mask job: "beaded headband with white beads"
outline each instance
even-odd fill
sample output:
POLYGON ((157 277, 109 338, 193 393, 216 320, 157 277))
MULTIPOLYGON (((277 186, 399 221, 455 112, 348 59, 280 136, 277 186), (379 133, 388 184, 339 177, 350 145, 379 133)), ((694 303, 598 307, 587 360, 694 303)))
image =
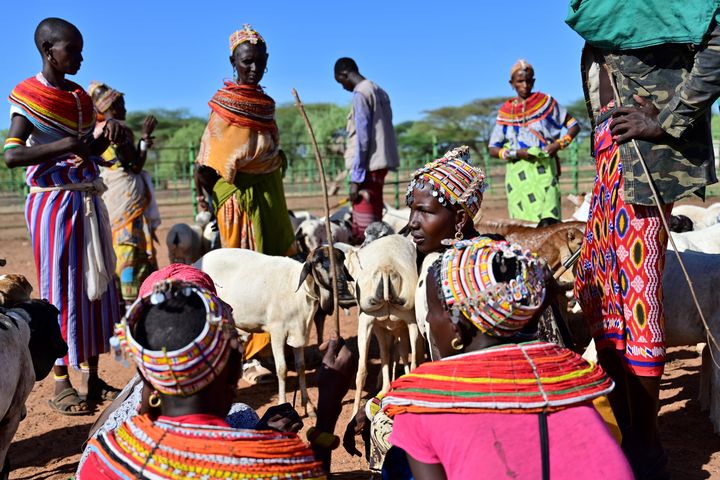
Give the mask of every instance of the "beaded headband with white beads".
POLYGON ((461 146, 449 151, 441 158, 429 163, 414 172, 406 193, 406 201, 409 207, 412 203, 414 189, 421 189, 428 185, 432 194, 444 206, 457 205, 467 211, 473 220, 479 214, 484 191, 486 187, 485 182, 485 175, 482 169, 469 165, 469 147, 461 146))
POLYGON ((137 300, 129 309, 125 317, 115 327, 115 337, 110 341, 114 348, 134 360, 143 376, 158 391, 167 395, 187 396, 196 393, 211 383, 225 368, 232 349, 238 349, 237 331, 234 325, 231 312, 220 299, 213 294, 191 283, 173 280, 167 280, 155 284, 151 293, 137 300), (203 302, 206 312, 206 322, 200 334, 186 346, 173 351, 161 350, 150 350, 140 345, 134 337, 133 332, 139 320, 143 318, 152 306, 161 304, 172 298, 180 296, 189 297, 196 294, 203 302))

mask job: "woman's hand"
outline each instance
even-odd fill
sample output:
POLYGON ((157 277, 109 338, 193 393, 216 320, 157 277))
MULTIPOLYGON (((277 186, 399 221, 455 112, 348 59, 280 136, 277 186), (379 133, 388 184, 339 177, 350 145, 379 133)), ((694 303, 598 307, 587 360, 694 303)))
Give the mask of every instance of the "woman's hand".
POLYGON ((362 453, 357 449, 355 439, 356 435, 362 435, 364 438, 369 435, 370 422, 367 416, 364 408, 360 408, 356 415, 348 424, 344 433, 342 443, 345 450, 352 456, 362 456, 362 453))
POLYGON ((145 143, 148 149, 152 147, 153 143, 153 139, 152 135, 157 125, 157 119, 152 115, 150 115, 145 118, 142 129, 142 134, 141 138, 145 143))
POLYGON ((213 191, 215 185, 220 177, 216 171, 212 168, 204 165, 197 165, 197 178, 203 190, 209 193, 213 191))
POLYGON ((65 142, 64 148, 66 152, 74 154, 84 160, 88 159, 91 155, 91 151, 88 144, 84 141, 75 137, 64 137, 61 141, 65 142))
POLYGON ((644 140, 652 142, 657 142, 662 139, 666 133, 660 126, 657 120, 659 111, 651 102, 635 94, 633 98, 638 105, 637 107, 621 107, 616 109, 613 113, 610 127, 613 139, 617 144, 622 144, 634 139, 644 140))
POLYGON ((302 421, 297 411, 292 407, 290 403, 283 404, 274 406, 269 408, 260 420, 255 428, 259 430, 270 429, 282 432, 296 433, 302 429, 303 425, 302 421))
POLYGON ((531 161, 535 158, 528 154, 528 149, 524 148, 522 148, 517 150, 517 158, 531 161))
POLYGON ((113 119, 108 119, 103 129, 102 136, 111 143, 118 145, 126 143, 130 137, 127 127, 120 122, 113 119))
POLYGON ((544 149, 551 157, 554 157, 559 150, 561 149, 560 144, 556 141, 554 141, 546 146, 544 149))

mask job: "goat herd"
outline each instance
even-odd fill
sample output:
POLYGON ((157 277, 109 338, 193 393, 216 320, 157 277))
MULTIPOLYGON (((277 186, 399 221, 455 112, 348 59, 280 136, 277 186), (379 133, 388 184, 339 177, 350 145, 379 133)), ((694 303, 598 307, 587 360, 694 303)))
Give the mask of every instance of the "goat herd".
MULTIPOLYGON (((242 249, 211 249, 214 233, 208 217, 200 213, 194 225, 175 224, 168 233, 166 239, 170 261, 195 265, 213 278, 220 296, 237 311, 236 324, 245 332, 269 332, 279 385, 279 403, 285 402, 287 367, 284 352, 286 344, 293 349, 302 402, 306 414, 313 415, 314 408, 308 397, 304 369, 304 347, 308 344, 311 326, 315 323, 319 343, 322 339, 324 317, 332 313, 333 303, 329 254, 333 255, 341 268, 338 277, 338 302, 341 308, 358 305, 358 346, 360 359, 357 375, 353 414, 358 410, 367 374, 368 350, 372 333, 377 338, 380 354, 383 392, 388 390, 397 359, 406 372, 415 367, 424 355, 425 318, 426 308, 424 282, 434 255, 427 256, 418 274, 416 246, 407 237, 397 234, 408 222, 410 210, 387 207, 382 221, 368 227, 365 242, 358 247, 347 244, 350 238, 349 211, 344 208, 331 217, 333 249, 319 248, 327 242, 323 219, 306 212, 290 214, 301 256, 297 258, 273 257, 242 249)), ((679 205, 672 210, 673 241, 686 266, 713 336, 720 339, 720 297, 714 289, 720 282, 720 202, 706 207, 679 205)), ((663 278, 667 347, 697 345, 702 354, 700 402, 708 411, 715 430, 720 432, 720 367, 711 354, 707 336, 674 252, 668 252, 663 278)), ((3 430, 15 430, 33 382, 22 382, 23 372, 34 380, 44 369, 32 348, 33 325, 29 315, 10 315, 14 329, 0 321, 0 357, 4 370, 19 373, 14 377, 0 376, 0 461, 4 458, 10 439, 3 439, 3 430)), ((581 246, 588 208, 587 203, 577 202, 578 208, 571 220, 539 228, 512 221, 483 222, 476 226, 480 233, 496 233, 537 252, 554 272, 581 246)), ((571 269, 558 278, 560 305, 567 306, 568 323, 576 345, 589 345, 584 356, 595 357, 594 348, 571 294, 574 277, 571 269)), ((13 275, 0 276, 0 305, 6 306, 16 290, 25 298, 30 287, 13 275)), ((714 348, 714 358, 720 358, 719 352, 714 348)))

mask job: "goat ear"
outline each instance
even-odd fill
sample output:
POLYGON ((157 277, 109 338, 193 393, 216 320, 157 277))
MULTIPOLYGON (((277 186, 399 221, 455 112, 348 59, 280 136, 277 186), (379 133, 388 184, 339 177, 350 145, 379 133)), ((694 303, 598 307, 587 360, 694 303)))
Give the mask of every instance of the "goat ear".
POLYGON ((306 261, 303 265, 303 266, 299 279, 298 285, 296 291, 297 292, 300 288, 307 277, 310 273, 312 269, 312 265, 310 261, 306 261))

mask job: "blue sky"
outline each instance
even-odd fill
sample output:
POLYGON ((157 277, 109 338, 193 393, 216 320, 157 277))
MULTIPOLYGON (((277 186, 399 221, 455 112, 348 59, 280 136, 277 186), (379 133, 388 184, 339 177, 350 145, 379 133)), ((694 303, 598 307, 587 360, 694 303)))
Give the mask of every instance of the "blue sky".
MULTIPOLYGON (((188 108, 192 113, 204 116, 208 112, 207 101, 232 73, 228 58, 228 35, 249 22, 264 36, 269 46, 269 69, 261 84, 278 103, 291 102, 291 88, 297 88, 304 102, 350 103, 350 96, 333 80, 332 69, 335 60, 343 55, 355 58, 363 74, 385 88, 391 97, 396 122, 419 118, 424 110, 447 105, 458 105, 476 98, 512 95, 507 79, 510 66, 522 56, 535 66, 537 88, 554 96, 563 104, 582 97, 578 65, 582 41, 564 22, 567 0, 465 1, 291 1, 221 2, 213 0, 177 1, 66 2, 35 0, 15 9, 0 30, 0 44, 5 45, 0 90, 5 96, 17 82, 40 71, 41 63, 33 43, 34 28, 43 17, 58 16, 77 24, 85 38, 83 67, 73 80, 85 86, 92 80, 100 80, 126 93, 128 110, 154 108, 188 108)), ((0 128, 8 128, 8 115, 0 116, 0 128)))

